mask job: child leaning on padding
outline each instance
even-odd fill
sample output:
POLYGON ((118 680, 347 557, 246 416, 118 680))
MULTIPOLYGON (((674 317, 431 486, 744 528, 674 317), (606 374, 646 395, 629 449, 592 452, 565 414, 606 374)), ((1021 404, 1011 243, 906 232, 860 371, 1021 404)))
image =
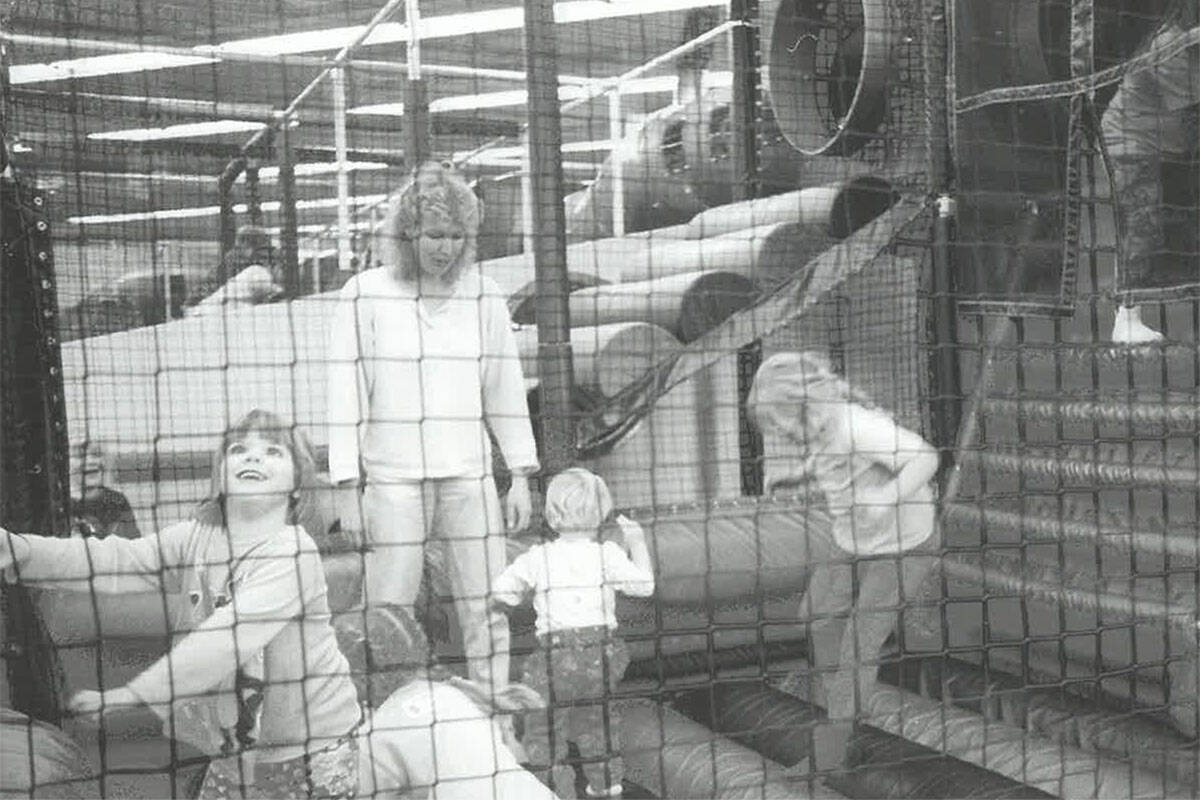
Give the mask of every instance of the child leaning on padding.
POLYGON ((624 536, 624 549, 613 541, 598 541, 599 531, 613 511, 613 500, 603 479, 583 468, 570 468, 553 477, 546 491, 544 516, 558 538, 529 548, 506 569, 492 589, 495 602, 515 607, 532 591, 539 648, 526 660, 523 681, 547 699, 547 708, 526 715, 524 743, 533 770, 548 782, 552 770, 555 790, 561 797, 575 797, 573 778, 562 765, 569 741, 574 741, 584 761, 588 797, 620 797, 623 777, 616 710, 607 700, 629 664, 627 649, 616 632, 615 592, 644 597, 654 593, 654 573, 641 526, 621 515, 615 519, 624 536))
POLYGON ((307 439, 270 412, 255 410, 227 431, 214 457, 211 493, 191 518, 139 539, 24 536, 0 530, 0 566, 23 582, 57 589, 105 594, 152 591, 178 595, 171 631, 177 632, 171 650, 123 687, 78 692, 68 701, 71 712, 91 721, 119 709, 146 704, 164 720, 164 734, 192 745, 212 757, 199 797, 350 798, 357 792, 356 730, 362 718, 350 672, 331 626, 324 569, 315 544, 299 523, 311 507, 315 468, 307 439))
POLYGON ((807 623, 812 666, 821 679, 813 686, 813 701, 825 706, 830 722, 814 733, 814 765, 820 770, 837 768, 843 760, 855 717, 875 686, 880 650, 896 625, 899 610, 915 593, 936 562, 934 479, 938 466, 937 452, 924 438, 900 425, 835 373, 823 354, 809 351, 771 355, 758 369, 746 406, 761 429, 775 432, 805 451, 805 468, 824 495, 831 518, 832 542, 815 537, 807 542, 814 564, 801 605, 801 616, 807 623))
POLYGON ((340 646, 349 660, 361 701, 370 709, 359 736, 359 793, 364 800, 416 800, 558 800, 551 790, 523 768, 505 742, 506 734, 499 719, 520 710, 542 707, 544 701, 536 692, 518 683, 508 683, 501 692, 455 675, 433 661, 427 640, 420 626, 404 606, 377 606, 339 616, 335 623, 340 646))

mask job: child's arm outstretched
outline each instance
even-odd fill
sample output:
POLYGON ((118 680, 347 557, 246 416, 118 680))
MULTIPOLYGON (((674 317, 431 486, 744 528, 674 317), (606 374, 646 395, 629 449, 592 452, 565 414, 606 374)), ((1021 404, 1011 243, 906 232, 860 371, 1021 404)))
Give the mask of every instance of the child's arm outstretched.
POLYGON ((259 652, 292 620, 302 615, 308 596, 324 590, 322 567, 315 549, 296 551, 291 546, 283 545, 258 554, 251 560, 241 581, 237 584, 230 603, 217 609, 162 657, 123 687, 99 693, 82 693, 72 700, 72 710, 82 714, 99 712, 102 708, 145 703, 165 717, 167 707, 174 700, 198 696, 218 685, 228 675, 259 652))
POLYGON ((646 597, 653 594, 655 586, 653 567, 645 540, 645 533, 641 525, 623 515, 618 515, 615 519, 623 534, 625 550, 623 551, 613 542, 606 543, 605 547, 612 547, 615 552, 609 551, 610 557, 606 558, 606 581, 616 590, 631 596, 646 597))
POLYGON ((29 584, 49 585, 56 589, 107 594, 162 590, 165 571, 177 566, 189 528, 186 522, 168 528, 158 535, 132 539, 111 536, 104 538, 63 538, 16 534, 0 528, 0 567, 16 579, 29 584))

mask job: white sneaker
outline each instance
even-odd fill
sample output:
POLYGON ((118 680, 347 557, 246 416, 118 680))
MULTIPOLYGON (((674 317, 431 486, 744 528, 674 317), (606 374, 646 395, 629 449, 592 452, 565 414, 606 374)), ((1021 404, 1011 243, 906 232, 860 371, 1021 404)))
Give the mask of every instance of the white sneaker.
POLYGON ((595 790, 589 783, 586 787, 585 792, 588 797, 595 798, 619 798, 623 796, 623 785, 619 783, 602 790, 595 790))
POLYGON ((1161 341, 1165 338, 1163 334, 1147 326, 1141 319, 1140 307, 1135 306, 1119 306, 1116 311, 1111 339, 1113 343, 1133 345, 1152 343, 1161 341))

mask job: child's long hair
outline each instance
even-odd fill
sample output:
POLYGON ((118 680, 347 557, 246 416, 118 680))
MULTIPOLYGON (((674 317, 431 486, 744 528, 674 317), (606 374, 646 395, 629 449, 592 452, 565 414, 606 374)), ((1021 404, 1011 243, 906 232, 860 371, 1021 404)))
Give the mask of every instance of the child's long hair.
POLYGON ((254 434, 286 448, 291 455, 295 474, 295 487, 290 495, 286 520, 288 524, 308 527, 317 511, 315 493, 317 489, 316 464, 311 444, 303 432, 286 423, 275 413, 260 409, 254 409, 226 430, 218 447, 213 454, 210 492, 201 502, 193 515, 197 522, 222 528, 226 522, 222 466, 229 446, 254 434))
POLYGON ((827 357, 818 350, 773 354, 760 365, 745 403, 751 419, 761 428, 770 426, 786 432, 799 443, 807 443, 810 435, 820 429, 831 410, 851 403, 873 408, 875 404, 868 396, 854 388, 834 371, 827 357))
POLYGON ((476 242, 482 216, 482 203, 461 176, 449 166, 435 161, 426 161, 419 165, 405 182, 390 196, 387 214, 377 228, 375 237, 381 263, 388 268, 395 269, 402 280, 417 282, 420 270, 414 241, 419 237, 423 219, 438 219, 462 230, 465 240, 459 259, 447 272, 444 280, 453 283, 463 268, 475 261, 476 242))

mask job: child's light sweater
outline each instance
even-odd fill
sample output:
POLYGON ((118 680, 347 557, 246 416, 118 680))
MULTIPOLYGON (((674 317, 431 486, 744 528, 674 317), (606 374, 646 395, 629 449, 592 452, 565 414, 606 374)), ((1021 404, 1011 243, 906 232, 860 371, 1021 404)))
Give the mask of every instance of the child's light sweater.
POLYGON ((180 593, 173 629, 177 632, 172 649, 129 683, 128 688, 163 717, 175 702, 216 692, 221 726, 236 722, 236 703, 231 680, 238 666, 261 660, 265 685, 256 750, 261 761, 279 761, 321 749, 352 730, 360 718, 356 693, 329 620, 324 571, 314 542, 302 528, 288 525, 275 536, 232 549, 224 530, 188 520, 141 539, 39 539, 15 570, 26 584, 110 594, 146 591, 180 593))
POLYGON ((934 531, 935 506, 932 488, 926 484, 909 497, 884 496, 882 489, 892 482, 905 463, 917 453, 906 450, 915 435, 903 430, 886 413, 849 402, 842 407, 824 432, 828 444, 814 449, 808 457, 806 467, 824 494, 833 520, 833 533, 836 544, 847 553, 861 556, 904 552, 924 542, 934 531), (894 441, 881 446, 877 437, 867 433, 883 429, 897 432, 894 441))
POLYGON ((534 591, 533 604, 537 615, 536 628, 539 635, 563 630, 599 626, 615 629, 617 625, 615 610, 615 591, 642 597, 653 595, 655 583, 653 573, 635 565, 617 543, 578 539, 559 539, 536 545, 513 561, 493 585, 495 599, 508 605, 518 605, 529 590, 534 591))

